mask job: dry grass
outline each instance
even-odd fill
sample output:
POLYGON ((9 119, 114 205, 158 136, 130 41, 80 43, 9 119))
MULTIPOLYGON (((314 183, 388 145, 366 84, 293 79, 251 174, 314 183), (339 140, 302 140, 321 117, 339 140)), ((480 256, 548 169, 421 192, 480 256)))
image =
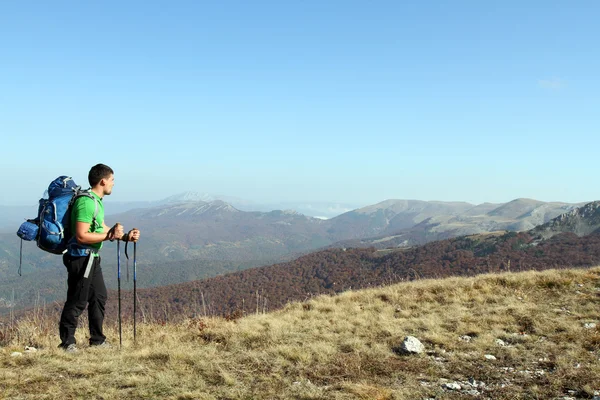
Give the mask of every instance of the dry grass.
MULTIPOLYGON (((56 320, 39 316, 20 323, 0 351, 0 399, 136 399, 140 398, 197 399, 378 399, 469 398, 514 399, 591 398, 600 388, 600 328, 584 328, 584 323, 600 322, 600 266, 592 269, 516 273, 440 280, 425 280, 375 289, 344 293, 334 297, 318 297, 303 303, 291 304, 281 311, 229 321, 215 318, 198 319, 175 325, 145 324, 138 326, 138 344, 132 344, 132 326, 125 327, 123 348, 106 350, 83 348, 78 354, 68 354, 57 349, 56 320), (394 350, 406 335, 417 336, 425 345, 427 353, 409 356, 397 354, 394 350), (11 358, 11 353, 32 344, 40 348, 38 352, 11 358), (449 390, 442 387, 444 382, 460 382, 463 390, 449 390), (486 384, 476 388, 467 384, 469 380, 486 384), (486 360, 485 354, 495 355, 496 360, 486 360), (497 345, 496 339, 504 341, 506 346, 497 345), (470 341, 460 340, 465 335, 472 337, 470 341)), ((109 334, 114 344, 118 340, 118 332, 109 326, 109 334)), ((78 329, 78 342, 86 343, 85 329, 78 329)))

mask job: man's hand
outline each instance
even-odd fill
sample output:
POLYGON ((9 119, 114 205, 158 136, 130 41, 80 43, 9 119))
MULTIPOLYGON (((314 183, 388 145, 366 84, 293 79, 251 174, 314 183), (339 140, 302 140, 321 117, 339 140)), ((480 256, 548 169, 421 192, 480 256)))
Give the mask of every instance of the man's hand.
POLYGON ((136 242, 139 240, 140 236, 140 231, 136 228, 134 228, 128 232, 127 236, 129 241, 136 242))
POLYGON ((123 225, 119 224, 121 223, 116 223, 110 230, 108 234, 108 239, 111 241, 115 240, 120 240, 123 238, 124 234, 123 225))

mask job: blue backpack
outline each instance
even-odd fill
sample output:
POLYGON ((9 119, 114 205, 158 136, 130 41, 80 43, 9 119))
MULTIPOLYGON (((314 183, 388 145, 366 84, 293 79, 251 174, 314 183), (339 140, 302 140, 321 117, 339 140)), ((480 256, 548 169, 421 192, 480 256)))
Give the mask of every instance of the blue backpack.
POLYGON ((70 220, 70 210, 76 199, 82 196, 91 197, 95 203, 94 222, 98 213, 98 204, 96 198, 90 192, 90 190, 82 190, 80 186, 75 184, 72 178, 67 176, 60 176, 51 182, 47 190, 48 198, 43 198, 39 200, 38 214, 36 218, 27 220, 19 227, 17 234, 21 239, 21 250, 19 272, 21 276, 22 256, 22 241, 36 241, 39 248, 45 251, 55 254, 63 254, 67 249, 68 243, 72 236, 70 220))

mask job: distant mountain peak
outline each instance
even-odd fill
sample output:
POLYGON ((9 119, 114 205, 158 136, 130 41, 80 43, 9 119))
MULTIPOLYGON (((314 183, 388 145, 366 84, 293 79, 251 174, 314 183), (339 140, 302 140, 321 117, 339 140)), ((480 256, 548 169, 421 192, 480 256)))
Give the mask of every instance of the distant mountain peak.
POLYGON ((173 217, 185 217, 198 216, 204 214, 230 214, 242 212, 229 204, 221 200, 216 200, 208 202, 197 200, 191 200, 193 201, 168 203, 158 207, 149 210, 150 214, 156 217, 166 216, 173 217))
POLYGON ((202 201, 205 202, 210 202, 216 200, 216 197, 209 194, 193 191, 188 191, 181 193, 165 198, 162 202, 167 204, 170 203, 182 203, 202 201))

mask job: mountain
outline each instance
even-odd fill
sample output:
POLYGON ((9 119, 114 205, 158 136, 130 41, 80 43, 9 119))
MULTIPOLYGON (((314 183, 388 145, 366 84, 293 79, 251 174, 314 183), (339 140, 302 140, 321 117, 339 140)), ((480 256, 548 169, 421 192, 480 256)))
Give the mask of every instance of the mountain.
POLYGON ((557 202, 549 203, 527 199, 517 199, 508 203, 500 204, 485 203, 476 206, 461 202, 428 202, 413 200, 389 200, 344 214, 331 220, 331 227, 328 232, 340 240, 331 246, 338 247, 373 246, 380 247, 404 247, 424 244, 431 241, 466 235, 507 230, 514 231, 527 231, 581 205, 557 202))
POLYGON ((155 205, 160 205, 172 203, 209 202, 220 200, 226 202, 241 211, 251 211, 268 212, 274 210, 293 210, 304 215, 326 219, 332 218, 341 214, 352 210, 358 207, 356 204, 333 202, 301 202, 297 201, 279 202, 260 202, 243 199, 230 196, 215 195, 199 192, 188 191, 167 198, 156 203, 155 205))
POLYGON ((293 211, 249 212, 241 211, 231 205, 219 200, 208 202, 194 202, 170 204, 154 208, 134 210, 127 213, 112 216, 113 220, 121 222, 127 227, 136 227, 142 230, 146 249, 150 247, 147 257, 152 261, 201 258, 208 259, 233 260, 258 259, 271 260, 289 253, 304 251, 326 245, 332 241, 328 238, 323 225, 325 221, 316 218, 308 217, 293 211))
POLYGON ((331 220, 331 226, 328 232, 340 240, 368 237, 387 232, 393 233, 413 227, 424 220, 436 216, 458 215, 474 206, 467 203, 456 203, 430 202, 414 200, 386 200, 386 201, 345 213, 331 220))
POLYGON ((600 230, 600 201, 595 201, 561 215, 545 224, 539 226, 532 230, 532 233, 538 235, 542 238, 547 239, 564 232, 571 232, 579 236, 584 236, 600 230))

